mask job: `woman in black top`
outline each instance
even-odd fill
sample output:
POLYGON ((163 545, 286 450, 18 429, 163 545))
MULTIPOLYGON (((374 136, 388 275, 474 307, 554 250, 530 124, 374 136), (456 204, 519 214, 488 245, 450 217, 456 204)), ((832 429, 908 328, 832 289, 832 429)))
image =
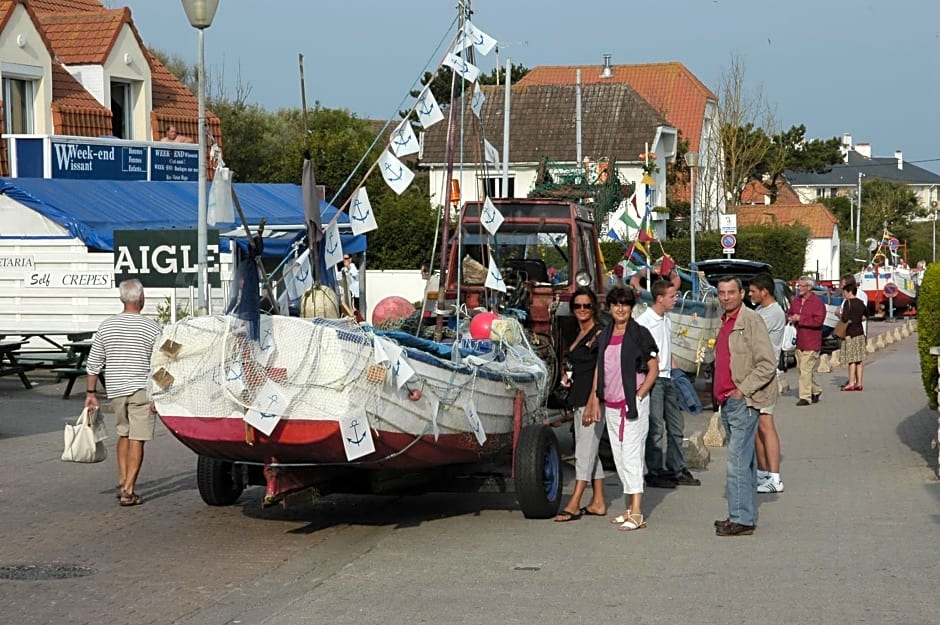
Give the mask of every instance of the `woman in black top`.
POLYGON ((604 426, 602 422, 583 425, 582 414, 594 387, 594 371, 597 361, 597 334, 599 330, 597 319, 598 308, 596 296, 588 287, 578 287, 571 300, 571 309, 579 325, 579 333, 572 343, 567 346, 565 359, 566 365, 561 384, 570 388, 565 408, 574 411, 576 478, 574 490, 569 501, 560 514, 556 515, 555 522, 577 521, 582 515, 606 515, 606 504, 603 494, 604 471, 598 456, 598 450, 604 426), (592 482, 593 496, 589 504, 582 508, 580 502, 589 480, 592 482))
POLYGON ((844 391, 863 391, 862 378, 864 362, 866 355, 866 339, 864 332, 863 321, 867 312, 867 307, 857 296, 857 284, 848 284, 843 288, 844 300, 840 320, 848 323, 846 330, 846 336, 841 346, 844 361, 848 363, 849 379, 847 384, 840 389, 844 391))

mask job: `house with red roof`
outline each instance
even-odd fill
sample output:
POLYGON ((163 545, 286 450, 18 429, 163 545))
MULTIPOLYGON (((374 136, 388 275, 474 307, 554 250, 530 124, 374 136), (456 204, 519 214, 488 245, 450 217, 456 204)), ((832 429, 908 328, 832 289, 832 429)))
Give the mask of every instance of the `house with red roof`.
MULTIPOLYGON (((550 85, 575 85, 579 71, 582 84, 627 84, 666 119, 668 123, 679 131, 681 137, 688 141, 689 151, 699 153, 698 165, 695 169, 696 213, 710 215, 711 227, 717 228, 718 215, 724 212, 724 195, 721 189, 721 170, 722 156, 717 122, 718 101, 714 93, 680 62, 671 62, 644 64, 611 64, 609 56, 605 56, 604 65, 538 66, 533 68, 517 83, 521 86, 550 85)), ((679 191, 688 199, 688 192, 683 189, 679 191)))
POLYGON ((737 227, 760 225, 771 225, 784 226, 801 225, 809 229, 810 234, 805 259, 804 272, 825 280, 838 280, 841 274, 840 261, 840 243, 837 218, 821 203, 801 204, 798 200, 791 203, 783 203, 779 200, 773 204, 743 205, 728 207, 727 212, 737 214, 737 227))
MULTIPOLYGON (((162 139, 169 125, 175 125, 181 135, 198 136, 198 100, 144 45, 128 8, 108 9, 98 0, 0 0, 0 73, 2 108, 0 131, 6 135, 30 135, 104 137, 146 142, 162 139)), ((218 117, 207 111, 207 125, 215 140, 221 145, 221 128, 218 117)), ((12 175, 7 145, 5 141, 0 148, 0 175, 12 175)))

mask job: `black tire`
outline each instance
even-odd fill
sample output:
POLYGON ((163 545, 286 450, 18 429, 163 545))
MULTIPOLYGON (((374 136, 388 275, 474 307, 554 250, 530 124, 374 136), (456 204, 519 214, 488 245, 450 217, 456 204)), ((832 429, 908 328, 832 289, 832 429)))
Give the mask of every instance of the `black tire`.
POLYGON ((562 492, 562 483, 561 460, 556 437, 549 427, 542 425, 530 425, 524 427, 520 434, 515 454, 515 482, 518 501, 525 517, 539 519, 549 518, 557 514, 561 502, 562 492))
POLYGON ((232 505, 237 501, 244 489, 243 482, 235 464, 200 455, 197 460, 197 484, 200 495, 204 502, 211 506, 227 506, 232 505))

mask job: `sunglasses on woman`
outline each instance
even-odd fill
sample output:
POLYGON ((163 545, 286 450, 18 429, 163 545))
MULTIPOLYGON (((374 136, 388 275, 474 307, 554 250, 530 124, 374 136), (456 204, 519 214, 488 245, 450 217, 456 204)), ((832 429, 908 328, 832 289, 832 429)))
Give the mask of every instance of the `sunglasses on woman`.
POLYGON ((575 310, 591 310, 594 306, 590 303, 574 303, 571 307, 575 310))

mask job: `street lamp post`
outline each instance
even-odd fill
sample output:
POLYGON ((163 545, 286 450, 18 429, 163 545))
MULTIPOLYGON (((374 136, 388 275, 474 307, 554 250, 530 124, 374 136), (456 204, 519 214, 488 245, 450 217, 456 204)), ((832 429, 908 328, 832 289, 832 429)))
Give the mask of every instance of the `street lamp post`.
POLYGON ((684 157, 686 163, 690 170, 690 238, 691 242, 690 253, 690 263, 694 263, 696 259, 696 247, 695 238, 696 234, 695 191, 695 170, 698 165, 699 155, 697 152, 686 152, 684 157))
POLYGON ((860 245, 860 230, 862 199, 862 178, 866 175, 860 171, 858 174, 857 191, 856 195, 857 199, 857 217, 855 225, 856 226, 855 239, 855 248, 858 249, 860 245))
POLYGON ((934 213, 932 224, 932 262, 936 262, 936 227, 938 208, 938 200, 934 200, 930 203, 934 213))
POLYGON ((204 315, 208 313, 207 214, 206 169, 206 129, 205 100, 205 69, 204 48, 205 30, 210 27, 217 9, 219 0, 181 0, 184 10, 191 25, 198 30, 198 170, 197 257, 197 297, 198 314, 204 315))

